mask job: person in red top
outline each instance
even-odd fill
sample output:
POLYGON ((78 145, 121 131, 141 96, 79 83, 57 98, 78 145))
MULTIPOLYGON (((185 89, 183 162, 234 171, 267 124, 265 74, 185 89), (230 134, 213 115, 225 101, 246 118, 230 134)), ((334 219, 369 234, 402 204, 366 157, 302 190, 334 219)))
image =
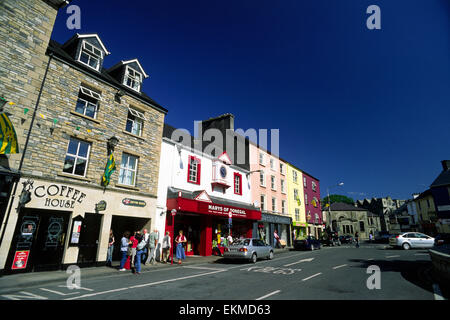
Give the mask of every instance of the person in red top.
POLYGON ((136 230, 133 235, 133 236, 130 237, 131 245, 131 266, 135 265, 134 264, 134 260, 136 255, 136 250, 138 243, 138 241, 135 236, 136 236, 136 230))
POLYGON ((176 244, 176 256, 178 259, 178 264, 181 264, 181 260, 184 260, 185 258, 185 254, 184 245, 186 244, 187 240, 185 236, 183 234, 183 230, 180 230, 178 235, 175 240, 176 244))

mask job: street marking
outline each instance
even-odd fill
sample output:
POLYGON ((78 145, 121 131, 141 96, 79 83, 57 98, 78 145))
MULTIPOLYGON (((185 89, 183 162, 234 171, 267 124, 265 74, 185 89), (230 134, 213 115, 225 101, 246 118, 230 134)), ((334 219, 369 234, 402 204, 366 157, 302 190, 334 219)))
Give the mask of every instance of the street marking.
POLYGON ((371 259, 367 259, 367 261, 373 261, 375 259, 373 258, 369 258, 371 259))
POLYGON ((84 295, 65 299, 66 300, 72 300, 86 298, 109 293, 114 292, 122 291, 130 289, 139 288, 149 286, 162 284, 176 281, 188 279, 198 277, 209 275, 221 272, 224 272, 222 271, 215 271, 211 272, 194 275, 166 280, 165 280, 154 282, 138 285, 111 290, 84 295))
POLYGON ((22 294, 22 295, 15 294, 7 295, 1 295, 4 297, 11 300, 15 300, 30 299, 34 299, 45 300, 49 298, 41 296, 38 295, 23 291, 18 292, 22 294))
POLYGON ((64 293, 57 291, 52 290, 44 288, 38 288, 41 290, 53 293, 59 295, 64 296, 78 294, 80 293, 78 292, 64 293))
POLYGON ((273 295, 278 293, 282 291, 279 290, 277 290, 273 292, 259 298, 255 299, 256 300, 261 300, 273 295))
POLYGON ((204 270, 221 271, 227 271, 227 269, 212 268, 206 267, 190 266, 183 266, 183 268, 195 269, 204 270))
POLYGON ((428 256, 430 254, 426 253, 417 253, 413 255, 420 256, 424 255, 428 256))
POLYGON ((433 287, 434 295, 434 299, 437 300, 447 300, 443 297, 438 284, 433 284, 432 287, 433 287))
POLYGON ((333 267, 333 269, 336 269, 347 266, 347 264, 342 265, 333 267))
MULTIPOLYGON (((78 287, 77 290, 82 290, 91 291, 95 291, 92 289, 82 287, 78 287)), ((69 289, 67 285, 59 285, 58 287, 64 288, 68 288, 69 289)))
POLYGON ((311 276, 304 279, 302 279, 302 281, 306 281, 319 275, 323 273, 318 273, 316 274, 311 276))
POLYGON ((390 256, 386 256, 386 258, 389 258, 400 257, 400 255, 394 255, 390 256))
POLYGON ((297 262, 292 263, 284 265, 284 267, 286 267, 297 264, 303 262, 312 262, 310 261, 314 260, 314 258, 310 258, 308 259, 303 259, 297 262))

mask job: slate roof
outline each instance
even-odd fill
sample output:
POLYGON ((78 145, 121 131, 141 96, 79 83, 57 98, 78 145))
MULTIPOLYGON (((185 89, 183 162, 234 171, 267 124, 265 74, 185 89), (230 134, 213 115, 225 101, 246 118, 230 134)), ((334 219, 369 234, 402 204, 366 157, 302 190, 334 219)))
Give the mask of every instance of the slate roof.
POLYGON ((368 210, 363 208, 357 207, 354 206, 346 203, 338 202, 340 203, 332 203, 330 207, 330 210, 333 211, 368 211, 368 210))
POLYGON ((434 180, 430 187, 432 188, 435 187, 450 185, 450 170, 444 170, 446 171, 442 171, 438 177, 434 180))
POLYGON ((62 60, 70 65, 82 70, 82 72, 86 73, 95 78, 98 78, 118 88, 123 91, 127 94, 140 100, 144 102, 157 109, 165 114, 169 111, 163 107, 143 92, 137 92, 130 88, 122 84, 114 78, 108 74, 106 69, 104 68, 99 72, 94 70, 87 66, 77 61, 68 53, 63 49, 61 44, 51 39, 47 51, 48 56, 51 52, 56 57, 62 60))

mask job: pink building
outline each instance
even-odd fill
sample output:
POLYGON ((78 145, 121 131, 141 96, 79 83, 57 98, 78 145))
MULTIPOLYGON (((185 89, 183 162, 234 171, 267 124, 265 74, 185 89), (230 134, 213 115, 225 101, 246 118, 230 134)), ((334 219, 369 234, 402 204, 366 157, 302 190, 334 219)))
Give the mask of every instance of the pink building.
POLYGON ((288 247, 291 245, 291 219, 288 213, 287 188, 287 167, 286 163, 266 150, 260 148, 256 145, 250 142, 250 169, 251 195, 253 203, 261 208, 262 217, 257 226, 257 236, 269 244, 274 245, 273 236, 275 230, 288 247))

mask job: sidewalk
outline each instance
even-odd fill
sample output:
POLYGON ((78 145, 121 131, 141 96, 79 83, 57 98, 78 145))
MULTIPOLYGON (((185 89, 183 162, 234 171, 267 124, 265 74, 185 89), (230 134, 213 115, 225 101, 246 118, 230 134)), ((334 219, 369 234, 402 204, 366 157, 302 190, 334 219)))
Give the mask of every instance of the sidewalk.
MULTIPOLYGON (((72 273, 66 273, 66 270, 58 270, 56 271, 34 272, 18 274, 6 275, 0 277, 0 294, 11 290, 12 289, 25 289, 31 286, 47 285, 56 283, 60 285, 64 284, 72 273)), ((133 271, 120 272, 118 271, 119 261, 113 261, 113 267, 108 267, 104 266, 100 267, 88 267, 80 269, 82 278, 87 279, 102 276, 131 273, 133 271)), ((181 266, 211 263, 212 264, 223 258, 219 256, 188 256, 181 266)), ((166 264, 158 262, 154 265, 142 265, 142 272, 147 271, 161 269, 179 267, 175 260, 173 266, 169 263, 166 264)), ((275 249, 275 256, 284 252, 289 252, 289 248, 282 249, 275 249)))

